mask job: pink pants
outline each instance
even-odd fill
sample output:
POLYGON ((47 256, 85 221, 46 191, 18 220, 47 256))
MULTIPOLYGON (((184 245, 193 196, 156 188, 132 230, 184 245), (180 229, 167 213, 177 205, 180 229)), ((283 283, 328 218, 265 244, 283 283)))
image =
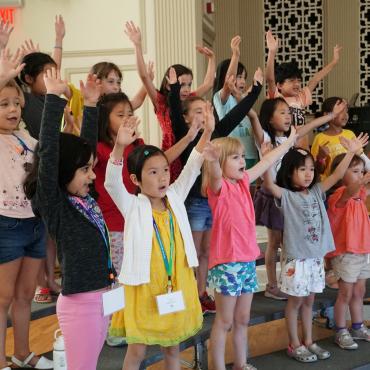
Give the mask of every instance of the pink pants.
POLYGON ((107 332, 109 317, 103 317, 102 291, 97 292, 91 292, 74 294, 66 296, 60 294, 57 303, 57 315, 60 327, 64 337, 67 363, 68 370, 96 370, 97 362, 105 340, 107 332))

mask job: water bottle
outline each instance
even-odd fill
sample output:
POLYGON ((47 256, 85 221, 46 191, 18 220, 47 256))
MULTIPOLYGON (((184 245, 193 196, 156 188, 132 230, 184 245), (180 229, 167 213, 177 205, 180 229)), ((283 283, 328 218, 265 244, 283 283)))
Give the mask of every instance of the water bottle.
POLYGON ((67 365, 65 351, 64 343, 64 339, 60 329, 59 329, 55 331, 54 338, 55 339, 53 347, 53 354, 54 370, 67 370, 67 365))

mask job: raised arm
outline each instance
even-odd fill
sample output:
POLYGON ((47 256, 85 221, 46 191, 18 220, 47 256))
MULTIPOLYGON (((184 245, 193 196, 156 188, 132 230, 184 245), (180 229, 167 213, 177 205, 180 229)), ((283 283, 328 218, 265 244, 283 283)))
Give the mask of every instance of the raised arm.
POLYGON ((53 53, 52 57, 57 65, 57 69, 61 70, 62 58, 63 45, 63 41, 65 34, 65 26, 63 18, 60 14, 55 17, 55 43, 53 49, 53 53))
POLYGON ((299 138, 304 136, 316 128, 317 128, 324 124, 329 122, 339 115, 347 106, 347 103, 343 101, 341 102, 339 101, 338 100, 333 108, 333 111, 328 114, 324 115, 309 122, 304 125, 297 127, 297 131, 298 135, 299 138))
POLYGON ((228 79, 232 75, 235 79, 236 77, 237 69, 240 56, 240 48, 239 46, 241 41, 241 37, 237 35, 237 36, 233 37, 231 41, 231 45, 232 54, 229 66, 225 76, 225 81, 220 93, 220 99, 222 104, 225 104, 229 97, 232 91, 231 91, 229 86, 228 79))
POLYGON ((12 58, 8 49, 4 49, 0 51, 0 90, 5 86, 7 82, 19 75, 25 65, 24 63, 20 64, 22 57, 19 48, 15 54, 12 58))
POLYGON ((149 74, 146 67, 143 55, 142 48, 141 32, 139 27, 137 26, 132 22, 126 22, 124 32, 129 38, 133 44, 135 48, 136 60, 137 67, 140 78, 156 110, 157 108, 157 91, 149 74))
MULTIPOLYGON (((132 100, 131 98, 131 103, 133 110, 135 110, 141 107, 145 100, 147 94, 147 90, 143 84, 140 89, 133 98, 132 100)), ((153 81, 154 79, 154 63, 150 61, 147 66, 147 71, 151 80, 153 81)))
POLYGON ((84 98, 84 106, 83 117, 80 136, 89 142, 89 143, 95 152, 96 148, 98 137, 97 110, 96 106, 98 101, 101 94, 101 83, 97 80, 97 76, 92 74, 88 74, 85 84, 80 80, 80 89, 84 98))
POLYGON ((268 168, 263 177, 264 181, 263 184, 264 188, 265 188, 272 194, 274 198, 281 199, 282 195, 282 188, 278 186, 278 185, 274 183, 271 171, 271 168, 268 168))
POLYGON ((211 90, 213 86, 216 68, 216 60, 214 52, 210 49, 206 47, 199 47, 198 45, 197 50, 198 52, 204 55, 208 58, 208 65, 205 77, 203 82, 195 91, 195 95, 202 97, 206 94, 211 90))
POLYGON ((60 125, 65 105, 68 102, 60 97, 63 93, 66 87, 66 82, 61 80, 59 71, 54 68, 45 71, 44 79, 47 93, 43 112, 41 120, 41 128, 39 138, 39 164, 37 186, 37 193, 40 198, 45 201, 51 206, 55 205, 59 202, 60 192, 58 180, 59 176, 59 147, 60 125))
POLYGON ((259 95, 262 88, 263 76, 262 72, 259 67, 254 74, 254 82, 251 92, 246 96, 231 110, 216 124, 215 131, 215 136, 221 137, 225 137, 229 135, 248 113, 256 101, 259 95))
POLYGON ((9 38, 14 28, 9 22, 4 22, 1 18, 0 23, 0 51, 6 48, 7 44, 8 44, 9 38))
POLYGON ((362 150, 362 147, 367 145, 369 137, 368 134, 361 134, 357 137, 350 140, 343 137, 338 137, 342 145, 347 151, 346 155, 340 163, 336 168, 334 172, 323 181, 320 184, 322 191, 325 192, 329 190, 333 186, 341 179, 342 179, 354 155, 358 152, 362 150))
POLYGON ((248 116, 251 122, 253 132, 258 146, 261 146, 264 141, 264 132, 263 130, 257 114, 253 109, 250 109, 248 113, 248 116))
POLYGON ((291 146, 293 146, 297 136, 296 131, 294 127, 292 127, 291 132, 287 140, 282 144, 278 146, 272 150, 267 152, 265 149, 267 144, 263 144, 261 148, 265 154, 262 158, 256 165, 249 169, 247 171, 250 181, 251 182, 255 181, 259 177, 280 158, 288 151, 291 146))
MULTIPOLYGON (((206 185, 211 189, 214 194, 219 194, 222 186, 222 171, 219 160, 220 159, 221 149, 211 142, 207 143, 203 151, 203 155, 205 162, 206 167, 207 165, 207 175, 209 183, 206 185)), ((206 189, 203 190, 206 191, 206 189)))
POLYGON ((333 57, 332 61, 315 74, 309 81, 307 85, 312 94, 313 91, 322 79, 330 73, 330 72, 335 66, 338 62, 340 57, 340 50, 343 48, 336 45, 334 48, 333 57))
POLYGON ((275 58, 279 45, 279 41, 278 37, 274 37, 271 30, 269 30, 266 34, 266 43, 268 50, 268 56, 266 66, 265 76, 268 88, 268 96, 274 94, 276 89, 275 72, 274 68, 275 58))
POLYGON ((348 200, 349 200, 358 194, 362 186, 365 186, 370 183, 370 172, 367 172, 362 179, 346 187, 341 196, 338 200, 335 206, 339 208, 345 207, 346 204, 348 200))

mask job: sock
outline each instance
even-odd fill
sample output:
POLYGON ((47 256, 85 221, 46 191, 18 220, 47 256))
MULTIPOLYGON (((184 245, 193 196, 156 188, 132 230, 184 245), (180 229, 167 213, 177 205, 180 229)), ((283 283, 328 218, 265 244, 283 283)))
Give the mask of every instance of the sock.
POLYGON ((362 322, 358 323, 352 323, 352 329, 357 330, 361 328, 362 324, 362 322))

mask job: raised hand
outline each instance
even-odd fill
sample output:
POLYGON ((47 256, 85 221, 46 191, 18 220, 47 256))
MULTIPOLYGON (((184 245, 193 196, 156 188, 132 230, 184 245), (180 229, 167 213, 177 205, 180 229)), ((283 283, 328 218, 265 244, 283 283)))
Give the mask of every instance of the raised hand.
POLYGON ((0 49, 5 49, 8 43, 9 39, 10 36, 14 28, 9 22, 4 22, 1 18, 0 23, 0 49))
POLYGON ((189 140, 189 142, 192 142, 195 138, 200 130, 203 126, 202 122, 196 121, 198 120, 193 120, 192 124, 190 126, 186 136, 189 140))
POLYGON ((205 105, 204 114, 205 123, 204 124, 204 129, 212 133, 214 131, 215 127, 215 120, 213 112, 213 108, 210 102, 208 100, 205 105))
POLYGON ((205 145, 205 146, 202 153, 205 160, 210 162, 214 162, 219 161, 221 154, 221 147, 218 146, 211 142, 207 142, 205 145))
POLYGON ((153 61, 149 61, 147 64, 147 71, 149 78, 153 81, 155 76, 154 73, 154 63, 153 61))
POLYGON ((126 119, 121 125, 117 133, 116 141, 116 145, 123 146, 121 147, 126 147, 132 143, 138 138, 138 134, 137 127, 139 125, 140 121, 137 117, 133 116, 131 116, 126 119))
POLYGON ((205 55, 208 59, 216 57, 213 51, 209 48, 208 47, 196 46, 196 50, 201 54, 205 55))
POLYGON ((58 69, 57 71, 54 67, 50 69, 47 69, 44 75, 44 80, 47 92, 47 94, 52 94, 60 96, 61 95, 65 92, 68 87, 68 85, 66 81, 61 79, 60 72, 58 69))
POLYGON ((257 82, 262 85, 264 77, 262 70, 260 67, 258 67, 254 74, 253 80, 255 85, 257 84, 257 82))
POLYGON ((241 38, 239 35, 232 37, 230 46, 231 48, 232 54, 239 57, 240 55, 240 48, 241 38))
POLYGON ((64 120, 65 124, 63 130, 64 133, 79 133, 80 131, 80 129, 77 124, 75 118, 72 113, 71 108, 67 105, 64 109, 64 120))
POLYGON ((19 49, 17 50, 16 54, 12 57, 10 53, 9 49, 3 49, 0 53, 0 81, 7 81, 18 76, 20 72, 21 72, 25 65, 24 63, 20 64, 22 57, 22 55, 19 49))
POLYGON ((97 79, 97 76, 93 74, 89 73, 87 77, 86 81, 84 84, 80 79, 80 89, 84 98, 84 105, 91 106, 96 106, 97 102, 99 99, 101 95, 101 81, 97 79))
POLYGON ((172 66, 169 71, 168 77, 166 74, 166 79, 168 83, 169 84, 171 85, 177 83, 177 75, 175 70, 172 66))
POLYGON ((229 90, 234 97, 238 100, 240 99, 242 94, 240 90, 236 87, 236 79, 234 75, 228 75, 230 76, 226 76, 226 83, 229 90))
POLYGON ((124 31, 131 41, 135 46, 140 45, 141 45, 141 32, 139 27, 135 25, 133 21, 128 21, 130 22, 126 22, 124 31))
POLYGON ((291 126, 290 130, 290 134, 287 141, 288 141, 292 144, 294 144, 294 143, 298 137, 298 134, 296 128, 293 126, 291 126))
POLYGON ((333 61, 334 63, 338 63, 338 62, 340 58, 340 52, 342 49, 343 48, 337 45, 336 44, 333 50, 333 61))
POLYGON ((348 151, 352 153, 362 152, 362 147, 366 146, 368 144, 369 136, 367 133, 360 133, 356 138, 350 139, 341 136, 340 135, 339 140, 342 146, 348 151))
POLYGON ((340 103, 339 99, 334 106, 333 109, 332 113, 336 116, 342 112, 343 110, 347 108, 347 104, 343 99, 340 103))
POLYGON ((260 151, 263 158, 266 154, 267 154, 273 150, 273 146, 271 142, 263 142, 260 147, 260 151))
POLYGON ((29 40, 25 40, 23 44, 21 46, 21 51, 23 55, 24 56, 25 56, 32 53, 39 52, 40 52, 39 44, 36 44, 36 46, 30 38, 29 40))
MULTIPOLYGON (((61 15, 57 15, 56 17, 55 15, 55 33, 56 39, 58 42, 62 42, 63 38, 64 40, 65 32, 65 26, 63 18, 61 15)), ((57 45, 55 46, 59 46, 61 45, 57 45)))
POLYGON ((278 50, 279 44, 279 39, 278 37, 274 37, 271 30, 268 30, 266 33, 266 44, 269 51, 275 52, 278 50))
POLYGON ((318 160, 326 160, 326 158, 328 158, 330 154, 330 150, 328 146, 329 142, 328 140, 321 145, 319 147, 317 157, 318 160))

